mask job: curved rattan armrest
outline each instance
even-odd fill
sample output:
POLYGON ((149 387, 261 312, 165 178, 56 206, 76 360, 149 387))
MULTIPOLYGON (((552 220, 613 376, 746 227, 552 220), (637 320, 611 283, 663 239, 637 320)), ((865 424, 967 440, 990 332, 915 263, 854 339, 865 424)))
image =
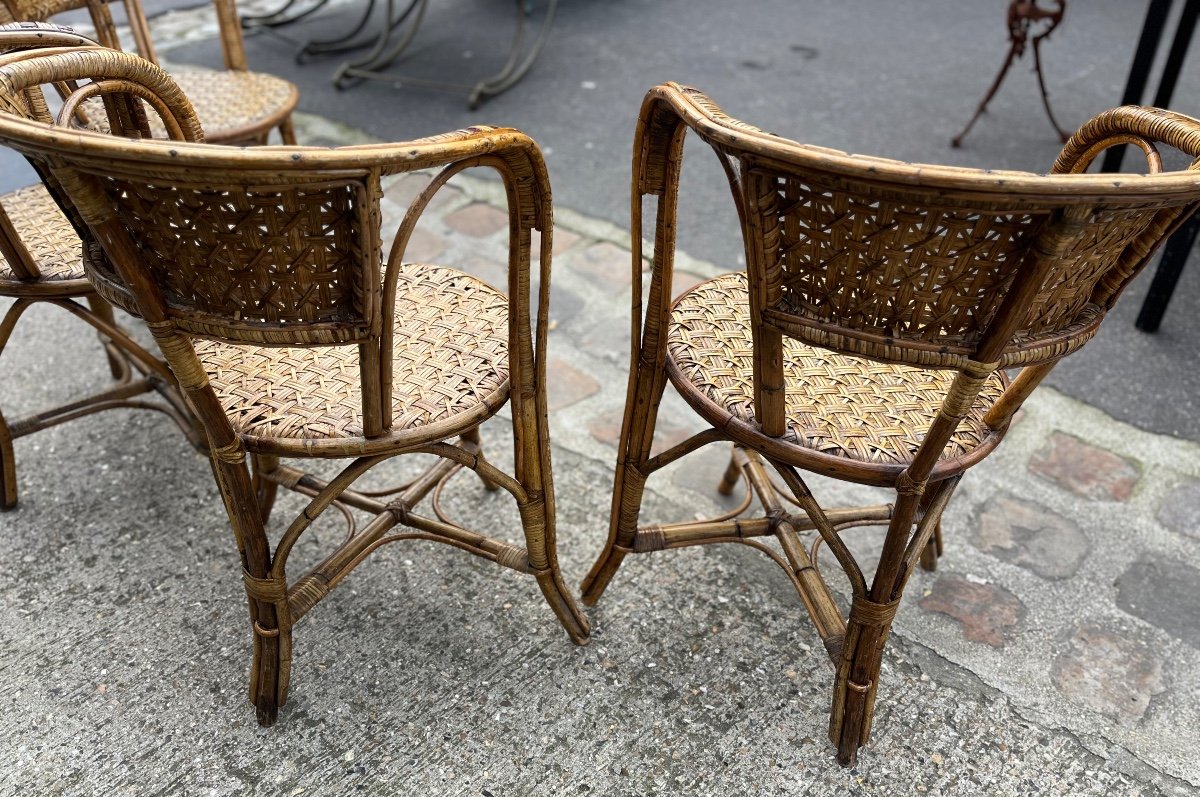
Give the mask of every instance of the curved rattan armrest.
POLYGON ((93 39, 75 32, 72 28, 44 22, 27 21, 0 24, 0 53, 11 52, 32 48, 97 46, 97 42, 93 39))
MULTIPOLYGON (((745 155, 765 157, 782 163, 813 167, 860 180, 878 180, 947 190, 966 189, 975 193, 1014 194, 1038 193, 1089 202, 1097 195, 1109 195, 1114 187, 1111 176, 1057 171, 1049 175, 1020 171, 979 169, 899 161, 892 159, 847 153, 839 150, 802 143, 760 130, 729 116, 699 90, 670 82, 656 87, 647 94, 643 107, 643 118, 650 108, 653 118, 665 120, 672 118, 696 132, 706 142, 719 149, 730 147, 745 155)), ((1111 124, 1116 118, 1139 119, 1147 137, 1170 143, 1193 157, 1194 135, 1190 132, 1199 122, 1181 114, 1128 105, 1099 115, 1100 124, 1111 124)), ((1126 175, 1121 187, 1130 196, 1158 197, 1189 194, 1196 177, 1185 171, 1152 175, 1152 180, 1142 175, 1126 175)))
MULTIPOLYGON (((55 150, 70 137, 70 147, 147 169, 153 169, 155 164, 166 165, 173 169, 193 167, 230 169, 234 171, 266 174, 310 171, 314 169, 351 172, 378 170, 383 176, 443 166, 460 160, 492 154, 509 159, 541 162, 536 143, 521 131, 511 128, 469 128, 440 136, 406 142, 329 147, 277 145, 246 147, 185 142, 143 141, 132 143, 90 130, 63 130, 9 116, 0 118, 0 137, 20 139, 24 150, 55 150)), ((537 187, 549 193, 543 164, 537 187)))
MULTIPOLYGON (((14 60, 0 61, 0 95, 13 96, 45 84, 67 84, 86 79, 98 82, 109 80, 133 85, 149 91, 157 100, 153 104, 171 130, 174 125, 184 139, 203 142, 203 132, 191 103, 178 86, 161 68, 131 53, 93 46, 80 48, 52 49, 43 54, 39 51, 17 53, 14 60)), ((112 143, 120 141, 104 134, 94 134, 112 143)), ((56 129, 56 134, 61 135, 62 129, 56 129)))
POLYGON ((1200 121, 1172 111, 1142 106, 1122 106, 1101 113, 1086 123, 1068 140, 1051 170, 1057 174, 1082 174, 1101 152, 1115 145, 1131 144, 1140 148, 1147 156, 1150 173, 1161 172, 1161 160, 1158 156, 1155 144, 1166 144, 1194 159, 1187 169, 1196 170, 1200 165, 1195 159, 1200 158, 1200 121))

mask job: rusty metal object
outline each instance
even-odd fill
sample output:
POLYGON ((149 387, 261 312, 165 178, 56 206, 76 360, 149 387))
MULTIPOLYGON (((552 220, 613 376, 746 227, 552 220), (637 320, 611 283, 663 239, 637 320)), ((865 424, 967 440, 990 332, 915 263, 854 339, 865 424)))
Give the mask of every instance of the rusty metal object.
POLYGON ((1068 135, 1057 122, 1051 109, 1045 84, 1040 55, 1040 45, 1061 23, 1066 9, 1066 0, 1054 0, 1056 8, 1051 9, 1039 7, 1038 0, 1012 0, 1007 13, 1010 47, 1005 60, 994 81, 977 108, 974 115, 963 130, 950 143, 957 148, 978 119, 986 110, 987 106, 997 92, 1014 61, 1024 55, 1028 43, 1032 43, 1034 66, 1043 103, 1048 117, 1063 142, 1067 141, 1068 135), (1030 32, 1034 24, 1045 25, 1031 37, 1030 32))

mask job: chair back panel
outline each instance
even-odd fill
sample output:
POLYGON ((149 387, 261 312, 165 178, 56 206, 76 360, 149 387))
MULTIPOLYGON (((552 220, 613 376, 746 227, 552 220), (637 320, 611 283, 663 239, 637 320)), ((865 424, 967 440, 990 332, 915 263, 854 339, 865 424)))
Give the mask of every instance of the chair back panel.
POLYGON ((262 333, 274 333, 273 341, 289 342, 288 329, 300 330, 324 327, 340 341, 364 339, 377 312, 379 290, 377 233, 369 217, 365 179, 289 181, 263 185, 230 176, 197 182, 178 173, 167 180, 95 173, 123 226, 140 251, 142 261, 180 325, 192 332, 262 342, 262 333))
MULTIPOLYGON (((1002 347, 1005 361, 1036 359, 1051 351, 1058 357, 1084 343, 1094 332, 1114 292, 1111 275, 1149 235, 1156 239, 1162 234, 1153 224, 1167 208, 1179 213, 1189 205, 1186 198, 1148 200, 1143 197, 1095 199, 1032 193, 992 194, 864 179, 789 164, 786 169, 752 156, 742 160, 748 213, 757 215, 747 233, 751 282, 764 281, 759 295, 767 320, 790 334, 824 345, 842 345, 875 358, 917 364, 950 365, 979 351, 1001 312, 1017 312, 1021 319, 1002 347), (1015 280, 1040 278, 1040 288, 1023 308, 1004 306, 1015 280), (1052 255, 1044 251, 1046 236, 1065 234, 1070 240, 1052 255), (1070 208, 1075 216, 1083 206, 1085 220, 1064 226, 1062 220, 1070 208)), ((1137 270, 1126 266, 1116 293, 1137 270)))

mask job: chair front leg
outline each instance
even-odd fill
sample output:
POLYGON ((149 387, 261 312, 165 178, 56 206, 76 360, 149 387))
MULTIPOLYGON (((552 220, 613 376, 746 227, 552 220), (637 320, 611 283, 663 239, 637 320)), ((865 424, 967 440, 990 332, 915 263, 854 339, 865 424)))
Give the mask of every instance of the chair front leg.
POLYGON ((279 483, 266 476, 279 468, 279 456, 254 454, 251 458, 252 472, 252 481, 256 494, 260 511, 260 517, 262 524, 268 524, 277 493, 279 483))
POLYGON ((239 442, 232 445, 211 445, 213 470, 235 534, 242 560, 244 585, 247 593, 254 646, 250 677, 249 700, 255 707, 259 725, 269 726, 275 722, 279 709, 286 700, 290 671, 291 623, 286 576, 273 570, 270 544, 263 522, 264 511, 259 502, 254 478, 246 464, 244 450, 239 442))
POLYGON ((13 436, 1 412, 0 414, 0 510, 10 510, 16 506, 18 497, 15 467, 15 457, 13 447, 13 436))
MULTIPOLYGON (((18 498, 12 433, 2 414, 0 414, 0 510, 9 510, 16 506, 18 498)), ((8 310, 0 323, 0 354, 2 354, 16 324, 23 313, 33 302, 28 299, 18 299, 8 310)))
MULTIPOLYGON (((108 339, 101 332, 99 336, 104 347, 109 365, 110 372, 114 380, 122 380, 130 374, 130 369, 128 363, 123 354, 112 341, 108 339)), ((86 299, 92 314, 110 326, 115 327, 116 323, 112 307, 103 299, 93 293, 86 299)))
MULTIPOLYGON (((664 369, 647 366, 642 356, 633 361, 630 377, 629 393, 619 441, 610 518, 610 531, 605 547, 582 583, 582 598, 585 604, 592 605, 598 601, 627 554, 633 548, 646 481, 650 474, 646 468, 650 452, 660 403, 665 386, 664 369)), ((648 337, 647 344, 653 343, 648 337)), ((651 348, 648 344, 643 351, 651 348)))
MULTIPOLYGON (((943 553, 942 524, 940 514, 933 528, 932 536, 922 549, 920 560, 921 568, 927 571, 935 571, 939 560, 943 553)), ((922 512, 927 511, 934 495, 932 490, 922 496, 921 507, 922 512)))
POLYGON ((530 498, 518 505, 526 540, 526 547, 530 567, 547 602, 572 641, 578 645, 587 645, 590 635, 590 625, 565 583, 558 564, 553 535, 548 524, 552 515, 542 497, 534 497, 532 493, 530 498))

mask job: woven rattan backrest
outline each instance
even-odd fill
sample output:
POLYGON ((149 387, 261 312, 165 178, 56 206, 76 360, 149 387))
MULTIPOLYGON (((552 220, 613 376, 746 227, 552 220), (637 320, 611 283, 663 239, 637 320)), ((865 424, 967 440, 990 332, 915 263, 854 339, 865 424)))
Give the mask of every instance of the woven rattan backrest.
POLYGON ((372 198, 379 188, 367 175, 330 175, 319 170, 281 178, 270 173, 231 171, 223 167, 142 170, 88 167, 81 168, 93 176, 141 254, 142 263, 181 327, 190 332, 252 342, 325 343, 366 339, 377 326, 380 297, 380 261, 378 219, 372 216, 372 198))
POLYGON ((747 240, 751 279, 760 282, 763 318, 785 332, 818 344, 900 362, 953 365, 958 357, 977 359, 984 348, 1008 365, 1061 357, 1090 338, 1111 303, 1162 237, 1165 228, 1200 198, 1200 193, 1147 199, 1135 188, 1094 197, 1060 196, 1049 177, 1042 191, 990 192, 984 179, 977 188, 926 176, 915 186, 901 174, 864 179, 818 162, 781 164, 754 154, 737 153, 743 165, 746 214, 755 214, 747 240), (1039 286, 1016 303, 1013 288, 1030 280, 1039 286))
MULTIPOLYGON (((1168 232, 1200 199, 1200 179, 1177 174, 1111 180, 924 166, 856 156, 788 141, 728 118, 696 92, 674 86, 672 113, 682 114, 728 163, 743 224, 755 316, 785 333, 819 345, 887 360, 935 366, 955 366, 981 356, 1008 366, 1057 358, 1081 346, 1095 331, 1106 310, 1168 232)), ((1055 171, 1081 170, 1107 142, 1126 139, 1151 152, 1155 141, 1166 142, 1194 158, 1200 153, 1200 121, 1152 109, 1124 108, 1100 118, 1077 136, 1055 171)))
MULTIPOLYGON (((159 299, 178 316, 180 326, 188 331, 259 342, 329 342, 367 339, 378 315, 379 279, 378 223, 370 218, 372 182, 364 172, 332 176, 320 169, 281 176, 269 171, 174 166, 168 159, 144 171, 131 161, 127 170, 99 160, 79 169, 91 175, 140 253, 140 262, 160 294, 159 299)), ((158 68, 131 55, 107 49, 42 57, 0 66, 0 97, 17 98, 29 87, 81 78, 117 78, 122 92, 146 87, 149 102, 183 107, 192 126, 183 138, 200 138, 198 123, 178 88, 158 68)), ((120 283, 98 260, 100 283, 120 283)), ((118 112, 116 130, 130 131, 118 112)), ((64 113, 77 102, 73 95, 64 105, 64 113)), ((86 95, 92 87, 84 86, 77 94, 86 95)))

